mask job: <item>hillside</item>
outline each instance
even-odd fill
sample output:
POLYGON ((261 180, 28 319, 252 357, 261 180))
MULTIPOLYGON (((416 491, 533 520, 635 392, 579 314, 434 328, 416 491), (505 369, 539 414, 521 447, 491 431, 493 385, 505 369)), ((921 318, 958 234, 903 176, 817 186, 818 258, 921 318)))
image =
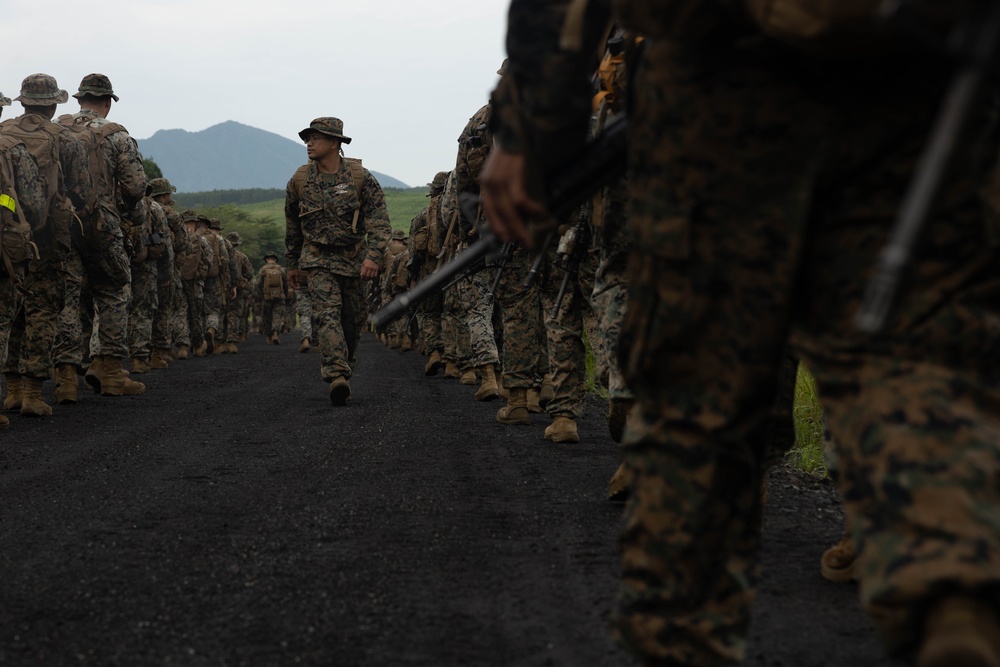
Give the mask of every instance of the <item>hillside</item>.
MULTIPOLYGON (((198 132, 175 129, 158 131, 151 138, 138 140, 139 149, 144 157, 153 159, 180 192, 201 192, 215 190, 233 190, 255 188, 284 188, 295 169, 306 161, 305 149, 302 144, 279 135, 233 121, 227 121, 198 132)), ((371 170, 383 188, 409 188, 406 184, 390 176, 371 170)))

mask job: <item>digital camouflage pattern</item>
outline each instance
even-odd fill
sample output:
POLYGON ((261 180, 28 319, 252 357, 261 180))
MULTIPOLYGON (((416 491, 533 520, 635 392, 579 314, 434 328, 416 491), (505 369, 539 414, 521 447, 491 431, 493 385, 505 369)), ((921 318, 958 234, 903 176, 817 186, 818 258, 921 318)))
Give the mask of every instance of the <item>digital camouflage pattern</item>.
MULTIPOLYGON (((132 284, 132 299, 129 305, 128 334, 128 344, 129 356, 133 358, 148 359, 152 351, 152 335, 154 318, 159 305, 159 292, 158 288, 159 274, 158 257, 151 254, 152 250, 147 250, 147 257, 139 262, 133 261, 131 266, 132 284)), ((146 233, 150 234, 155 233, 162 236, 167 229, 166 215, 161 207, 147 196, 136 206, 145 220, 146 233)), ((142 242, 150 243, 149 236, 144 235, 142 242)), ((158 252, 164 250, 161 245, 158 252)))
MULTIPOLYGON (((995 602, 1000 585, 1000 418, 996 380, 1000 351, 995 217, 984 217, 980 191, 999 154, 995 126, 984 112, 969 125, 977 130, 963 140, 885 334, 875 339, 857 332, 852 321, 926 138, 950 69, 943 58, 912 56, 905 61, 819 62, 758 39, 705 44, 648 40, 635 80, 631 125, 630 302, 623 332, 622 365, 638 401, 624 439, 627 462, 636 477, 621 538, 623 582, 612 616, 619 640, 652 664, 720 665, 742 660, 758 571, 760 496, 766 441, 761 432, 773 407, 786 344, 790 339, 814 374, 841 468, 839 486, 860 557, 860 599, 893 655, 910 655, 922 635, 923 611, 942 596, 966 593, 995 602)), ((496 135, 507 149, 579 146, 588 113, 587 58, 597 38, 584 39, 580 57, 555 49, 567 0, 513 0, 510 16, 510 75, 494 97, 504 123, 496 135), (514 131, 516 114, 532 126, 527 142, 514 131), (518 110, 508 103, 514 81, 521 90, 518 110)), ((607 23, 600 4, 591 3, 591 35, 607 23)), ((620 4, 650 9, 653 2, 634 0, 620 4)))
POLYGON ((308 280, 306 288, 311 302, 313 332, 321 354, 321 378, 328 382, 338 378, 348 379, 352 376, 358 342, 367 321, 367 315, 360 277, 347 277, 326 269, 317 267, 308 270, 308 280))
POLYGON ((313 340, 312 317, 312 309, 310 300, 305 290, 300 290, 295 293, 295 309, 299 319, 299 329, 301 339, 313 340))
MULTIPOLYGON (((441 216, 441 194, 433 188, 430 201, 411 221, 408 239, 409 262, 408 267, 411 282, 418 282, 433 272, 437 265, 436 252, 431 252, 432 247, 440 248, 444 233, 440 224, 441 216)), ((442 296, 438 293, 433 295, 417 306, 416 318, 420 335, 424 342, 425 351, 429 356, 432 351, 442 352, 444 346, 441 324, 441 314, 443 306, 442 296)))
POLYGON ((513 253, 505 266, 495 297, 501 313, 503 325, 503 358, 501 384, 505 389, 528 388, 541 386, 543 375, 548 372, 548 356, 541 310, 542 306, 537 283, 529 287, 523 286, 533 261, 528 252, 519 246, 513 253))

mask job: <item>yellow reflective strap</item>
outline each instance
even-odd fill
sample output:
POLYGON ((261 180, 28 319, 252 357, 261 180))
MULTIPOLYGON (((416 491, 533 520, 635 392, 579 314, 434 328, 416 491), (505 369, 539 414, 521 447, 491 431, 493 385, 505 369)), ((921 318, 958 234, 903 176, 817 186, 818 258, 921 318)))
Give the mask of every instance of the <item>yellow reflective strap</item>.
POLYGON ((0 205, 8 209, 13 212, 17 211, 16 210, 16 203, 14 199, 8 195, 4 194, 0 194, 0 205))

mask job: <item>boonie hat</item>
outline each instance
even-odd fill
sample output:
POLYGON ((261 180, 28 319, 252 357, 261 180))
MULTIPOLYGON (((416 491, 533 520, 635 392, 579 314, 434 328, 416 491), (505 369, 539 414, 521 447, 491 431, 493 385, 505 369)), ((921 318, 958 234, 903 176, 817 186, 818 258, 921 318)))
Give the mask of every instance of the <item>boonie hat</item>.
POLYGON ((181 214, 183 222, 195 221, 195 222, 199 219, 199 215, 196 210, 192 209, 185 209, 181 214))
POLYGON ((401 229, 396 229, 392 231, 391 238, 397 240, 401 240, 405 239, 405 232, 401 229))
POLYGON ((443 190, 445 188, 450 172, 443 171, 437 173, 434 177, 431 183, 426 184, 432 189, 439 189, 443 190))
POLYGON ((27 76, 22 82, 20 94, 15 100, 33 106, 50 106, 67 102, 69 97, 67 91, 60 89, 54 77, 43 73, 38 73, 27 76))
POLYGON ((276 260, 280 259, 279 258, 277 254, 272 252, 268 252, 263 256, 265 260, 268 258, 272 257, 276 260))
POLYGON ((0 107, 6 106, 10 106, 12 104, 12 100, 10 98, 6 97, 1 93, 0 94, 0 107))
POLYGON ((79 99, 89 94, 97 97, 108 96, 113 98, 115 102, 119 102, 119 97, 114 93, 111 82, 106 75, 98 73, 92 73, 87 75, 82 79, 77 93, 73 94, 73 97, 79 99))
POLYGON ((150 196, 154 197, 165 194, 170 194, 176 191, 176 187, 171 185, 167 178, 162 177, 153 179, 148 182, 151 188, 150 196))
POLYGON ((238 232, 233 231, 226 234, 225 237, 233 246, 238 246, 242 244, 241 238, 238 232))
POLYGON ((221 221, 217 218, 210 218, 210 228, 216 230, 222 230, 221 221))
POLYGON ((317 131, 326 135, 339 139, 346 144, 350 144, 352 139, 343 134, 343 123, 340 119, 333 117, 321 117, 313 120, 308 127, 300 131, 298 135, 304 142, 312 131, 317 131))

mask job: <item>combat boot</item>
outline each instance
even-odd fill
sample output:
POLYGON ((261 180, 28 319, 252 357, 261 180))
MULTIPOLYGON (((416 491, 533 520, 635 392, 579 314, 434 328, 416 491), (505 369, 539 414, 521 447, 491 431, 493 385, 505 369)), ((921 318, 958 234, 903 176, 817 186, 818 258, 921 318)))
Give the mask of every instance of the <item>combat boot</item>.
POLYGON ((538 403, 541 408, 545 408, 550 401, 554 399, 555 393, 555 388, 552 379, 552 373, 548 373, 543 376, 543 381, 540 388, 538 398, 538 403))
POLYGON ((556 443, 579 443, 580 440, 577 429, 576 421, 570 417, 560 415, 554 417, 553 422, 544 430, 544 438, 549 441, 556 443))
POLYGON ((94 393, 101 394, 101 384, 103 376, 102 363, 103 365, 102 357, 96 356, 92 358, 85 375, 84 380, 93 389, 94 393))
POLYGON ((490 364, 486 364, 479 368, 482 379, 479 387, 475 395, 476 401, 491 401, 499 397, 499 393, 495 375, 494 365, 490 364))
POLYGON ((454 362, 448 361, 445 365, 445 369, 443 375, 443 377, 451 379, 455 379, 460 378, 461 374, 458 367, 454 362))
POLYGON ((51 416, 53 412, 51 407, 42 400, 42 395, 43 379, 35 378, 25 376, 23 379, 23 394, 20 412, 21 416, 36 417, 40 417, 51 416))
POLYGON ((270 341, 272 345, 280 345, 280 340, 279 335, 277 331, 275 331, 274 333, 273 331, 270 341))
POLYGON ((634 404, 634 399, 622 399, 616 398, 609 401, 608 423, 610 436, 614 442, 621 443, 626 425, 628 415, 634 404))
POLYGON ((177 356, 177 360, 187 360, 189 357, 189 346, 184 344, 178 345, 177 356))
POLYGON ((916 667, 1000 667, 1000 616, 995 606, 985 601, 968 597, 954 597, 942 600, 932 607, 925 620, 923 638, 916 660, 916 667))
POLYGON ((8 428, 10 423, 9 419, 5 416, 4 415, 0 415, 0 429, 4 429, 8 428))
POLYGON ((424 374, 426 376, 435 376, 443 365, 443 362, 438 351, 435 350, 431 352, 428 363, 425 365, 424 374))
POLYGON ((822 554, 820 566, 821 576, 829 581, 837 583, 846 583, 856 580, 856 574, 857 558, 852 538, 846 533, 843 538, 835 545, 829 548, 822 554))
POLYGON ((303 338, 300 344, 298 352, 302 353, 306 353, 310 351, 311 347, 310 340, 307 338, 303 338))
POLYGON ((348 380, 342 377, 338 377, 331 381, 329 389, 329 395, 332 405, 337 406, 345 406, 351 395, 351 390, 348 380))
POLYGON ((102 361, 103 376, 101 380, 101 394, 107 396, 137 395, 144 393, 145 385, 141 383, 128 378, 128 373, 122 368, 121 359, 109 356, 103 356, 102 361))
POLYGON ((138 374, 144 374, 151 371, 148 361, 139 357, 132 357, 130 361, 130 367, 131 373, 138 374))
POLYGON ((535 388, 527 389, 526 406, 529 412, 536 414, 542 413, 543 409, 540 404, 539 401, 540 390, 535 388))
POLYGON ((209 327, 206 331, 204 337, 206 345, 206 354, 210 355, 215 353, 216 345, 215 339, 217 332, 215 328, 209 327))
POLYGON ((607 496, 609 501, 626 501, 631 491, 631 487, 634 479, 634 475, 624 462, 623 462, 616 471, 608 484, 607 491, 607 496))
POLYGON ((55 376, 56 388, 54 394, 54 400, 61 405, 74 404, 78 403, 78 383, 76 370, 74 364, 63 364, 56 365, 55 372, 55 376))
POLYGON ((389 334, 388 337, 388 342, 387 344, 390 349, 397 349, 400 347, 399 336, 396 334, 389 334))
POLYGON ((151 370, 164 369, 168 368, 169 364, 169 355, 167 350, 160 348, 156 348, 152 352, 148 362, 148 365, 151 370))
POLYGON ((412 339, 407 335, 402 335, 400 345, 400 350, 404 352, 412 350, 412 339))
POLYGON ((207 342, 203 339, 202 342, 194 349, 193 356, 196 357, 204 357, 207 352, 207 342))
POLYGON ((229 343, 229 350, 231 354, 238 354, 239 352, 238 346, 236 342, 233 342, 229 343))
POLYGON ((507 405, 499 410, 496 415, 497 422, 508 425, 527 425, 531 424, 530 415, 526 407, 526 389, 522 388, 509 389, 510 395, 507 405))
POLYGON ((460 385, 471 386, 475 386, 478 382, 478 378, 475 369, 468 369, 461 374, 460 381, 460 385))
POLYGON ((3 406, 5 410, 12 411, 19 411, 23 400, 23 378, 18 374, 5 374, 7 389, 7 394, 3 406))

